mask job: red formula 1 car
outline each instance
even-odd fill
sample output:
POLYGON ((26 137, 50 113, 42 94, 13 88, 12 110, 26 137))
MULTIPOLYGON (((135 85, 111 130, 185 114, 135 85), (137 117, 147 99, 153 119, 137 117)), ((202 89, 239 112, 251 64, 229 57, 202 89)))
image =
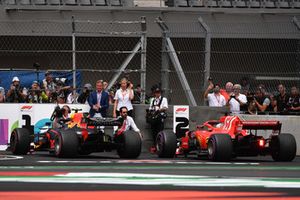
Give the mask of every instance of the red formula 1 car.
POLYGON ((163 131, 158 134, 157 139, 157 153, 159 157, 174 157, 175 153, 187 155, 188 153, 206 154, 210 160, 217 161, 230 161, 233 157, 244 156, 271 155, 275 161, 292 161, 296 155, 296 141, 293 135, 285 133, 281 133, 281 123, 278 121, 251 121, 243 120, 237 116, 225 116, 217 120, 208 121, 201 125, 194 131, 187 131, 184 137, 177 139, 175 134, 170 131, 163 131), (266 138, 259 136, 260 130, 270 130, 270 136, 266 138))
MULTIPOLYGON (((13 130, 10 139, 10 148, 13 154, 27 154, 30 150, 32 143, 35 151, 42 150, 48 151, 58 157, 74 157, 78 155, 87 155, 93 152, 97 152, 110 151, 116 149, 118 154, 122 158, 136 158, 140 155, 142 142, 139 134, 133 131, 120 131, 116 134, 113 134, 112 126, 120 126, 122 123, 121 119, 111 118, 89 118, 83 113, 79 113, 76 111, 70 119, 63 119, 59 122, 63 125, 59 128, 50 128, 35 135, 24 128, 18 128, 13 130)), ((53 120, 59 112, 59 106, 53 113, 51 119, 53 120)))

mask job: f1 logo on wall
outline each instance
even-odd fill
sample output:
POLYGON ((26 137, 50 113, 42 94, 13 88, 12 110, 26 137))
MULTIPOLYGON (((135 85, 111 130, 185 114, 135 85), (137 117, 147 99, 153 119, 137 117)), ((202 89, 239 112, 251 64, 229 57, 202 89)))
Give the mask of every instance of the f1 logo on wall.
POLYGON ((177 137, 180 137, 184 135, 186 131, 190 130, 189 129, 189 106, 181 105, 177 105, 179 106, 174 106, 173 111, 173 131, 176 133, 177 137))
POLYGON ((33 122, 34 118, 34 107, 31 105, 20 105, 20 110, 19 121, 22 128, 24 128, 28 129, 30 133, 33 133, 34 131, 34 126, 33 122))

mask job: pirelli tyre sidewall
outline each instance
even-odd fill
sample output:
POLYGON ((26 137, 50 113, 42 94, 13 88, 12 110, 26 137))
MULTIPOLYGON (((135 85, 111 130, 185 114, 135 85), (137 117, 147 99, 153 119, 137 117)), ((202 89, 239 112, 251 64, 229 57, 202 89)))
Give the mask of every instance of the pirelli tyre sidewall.
POLYGON ((136 158, 140 155, 142 147, 142 143, 140 135, 136 132, 132 130, 128 130, 118 136, 117 141, 118 145, 117 152, 120 158, 136 158))
POLYGON ((295 158, 297 149, 295 137, 291 134, 287 133, 283 133, 277 136, 273 136, 270 143, 271 150, 271 154, 274 161, 291 161, 295 158))
POLYGON ((229 135, 225 134, 214 134, 209 138, 208 145, 208 158, 213 161, 230 161, 232 157, 232 152, 233 150, 231 137, 229 135))
POLYGON ((173 132, 169 130, 163 130, 157 134, 156 141, 156 148, 158 157, 163 158, 172 158, 175 156, 177 145, 177 138, 174 132, 173 132))
POLYGON ((75 131, 71 129, 67 129, 69 130, 61 130, 57 131, 57 134, 55 134, 54 141, 54 152, 55 156, 63 158, 69 158, 76 157, 78 153, 78 149, 79 141, 78 137, 75 131))
POLYGON ((10 144, 11 152, 15 155, 25 155, 29 152, 30 148, 30 144, 31 140, 29 131, 25 128, 15 128, 11 134, 10 139, 10 144))

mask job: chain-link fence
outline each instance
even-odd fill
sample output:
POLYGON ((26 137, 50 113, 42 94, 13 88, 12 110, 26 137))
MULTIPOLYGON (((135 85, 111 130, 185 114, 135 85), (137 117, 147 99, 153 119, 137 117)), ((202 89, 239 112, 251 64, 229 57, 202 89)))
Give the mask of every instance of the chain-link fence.
POLYGON ((191 103, 191 93, 198 105, 203 105, 203 93, 206 87, 208 77, 212 77, 214 83, 219 83, 223 88, 226 82, 240 83, 244 78, 250 86, 250 90, 254 91, 259 84, 265 84, 268 92, 273 93, 279 83, 285 84, 288 91, 292 85, 300 86, 300 29, 297 17, 282 21, 258 20, 250 22, 218 21, 201 20, 192 22, 160 22, 165 24, 161 37, 146 38, 146 24, 144 18, 137 21, 114 21, 110 22, 70 20, 64 21, 0 21, 0 63, 1 69, 8 70, 12 68, 31 70, 36 73, 33 63, 39 62, 41 66, 39 70, 44 71, 48 70, 59 71, 80 72, 82 83, 89 83, 93 84, 99 79, 108 81, 111 85, 122 76, 127 76, 135 85, 140 84, 145 87, 145 91, 150 95, 150 89, 153 84, 161 83, 165 93, 169 98, 171 104, 186 104, 191 103), (147 62, 147 77, 146 74, 146 60, 147 62))
MULTIPOLYGON (((300 87, 300 28, 296 22, 297 18, 291 18, 290 21, 268 21, 242 22, 227 22, 205 21, 201 20, 197 23, 188 23, 163 22, 169 29, 162 28, 162 32, 168 32, 167 37, 171 39, 177 56, 182 67, 188 83, 194 97, 198 105, 205 105, 203 101, 203 94, 206 88, 208 76, 212 78, 214 83, 220 84, 223 89, 227 81, 241 84, 246 87, 250 86, 250 92, 254 92, 259 85, 264 85, 268 93, 274 94, 279 83, 285 84, 288 92, 292 86, 300 87)), ((180 87, 180 79, 173 64, 169 61, 170 71, 170 96, 171 102, 175 104, 182 103, 188 103, 188 97, 183 101, 184 90, 190 89, 180 87)), ((172 52, 169 49, 168 53, 172 52)))
POLYGON ((77 83, 91 83, 93 86, 97 80, 101 79, 108 82, 112 81, 117 83, 120 78, 124 76, 128 77, 135 85, 140 85, 145 92, 146 54, 146 26, 145 19, 143 17, 138 21, 84 21, 80 20, 56 21, 34 21, 0 21, 0 61, 1 71, 18 71, 22 70, 29 71, 33 73, 39 73, 39 71, 65 71, 74 73, 72 85, 80 89, 81 85, 76 85, 76 78, 75 72, 80 73, 81 80, 77 83), (40 66, 38 69, 32 65, 39 62, 40 66))

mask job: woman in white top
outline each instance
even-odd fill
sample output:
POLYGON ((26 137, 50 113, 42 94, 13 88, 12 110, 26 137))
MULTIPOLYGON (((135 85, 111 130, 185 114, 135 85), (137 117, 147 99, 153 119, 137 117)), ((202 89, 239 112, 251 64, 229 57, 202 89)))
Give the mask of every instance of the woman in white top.
POLYGON ((133 86, 131 83, 130 84, 126 78, 122 78, 120 82, 120 89, 117 90, 115 94, 114 101, 115 99, 113 113, 113 117, 115 117, 119 116, 121 107, 126 107, 128 110, 128 115, 131 116, 132 116, 133 112, 132 114, 133 107, 131 101, 134 97, 133 86))

